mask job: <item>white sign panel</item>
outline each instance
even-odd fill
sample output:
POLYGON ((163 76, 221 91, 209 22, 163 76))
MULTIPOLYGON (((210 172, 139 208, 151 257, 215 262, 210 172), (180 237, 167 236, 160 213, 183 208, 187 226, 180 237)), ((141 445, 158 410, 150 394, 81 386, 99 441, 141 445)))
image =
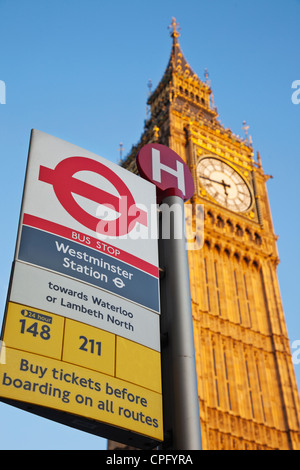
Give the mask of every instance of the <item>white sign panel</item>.
POLYGON ((43 269, 22 263, 16 261, 14 272, 10 301, 49 312, 87 324, 105 330, 133 341, 160 352, 159 329, 159 316, 151 311, 101 289, 97 289, 88 285, 43 269))
POLYGON ((122 168, 90 152, 39 131, 33 129, 31 140, 16 256, 20 260, 91 284, 126 298, 159 313, 157 225, 155 206, 156 199, 155 186, 122 168))

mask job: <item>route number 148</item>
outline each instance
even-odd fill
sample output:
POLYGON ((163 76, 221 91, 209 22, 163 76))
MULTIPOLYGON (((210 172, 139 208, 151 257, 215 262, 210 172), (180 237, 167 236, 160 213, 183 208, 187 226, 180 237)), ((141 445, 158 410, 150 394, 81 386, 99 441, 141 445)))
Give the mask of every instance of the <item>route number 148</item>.
POLYGON ((50 329, 49 325, 42 325, 40 329, 39 328, 40 325, 36 322, 33 323, 26 327, 26 319, 22 319, 20 320, 21 326, 21 334, 25 334, 25 332, 31 333, 34 337, 38 336, 39 335, 42 339, 46 340, 50 339, 50 329))

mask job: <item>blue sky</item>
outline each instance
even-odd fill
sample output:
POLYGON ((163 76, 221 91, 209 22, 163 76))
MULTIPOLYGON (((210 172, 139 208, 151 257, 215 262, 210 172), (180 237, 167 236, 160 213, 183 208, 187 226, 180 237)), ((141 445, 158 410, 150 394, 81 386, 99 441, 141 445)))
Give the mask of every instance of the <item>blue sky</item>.
MULTIPOLYGON (((300 0, 191 0, 113 1, 91 0, 0 0, 0 41, 1 47, 0 78, 6 85, 6 104, 0 104, 0 197, 2 218, 0 236, 0 321, 3 314, 11 264, 13 257, 31 127, 35 128, 85 148, 117 163, 119 158, 118 147, 122 141, 126 154, 141 135, 146 114, 147 84, 150 78, 155 88, 163 73, 170 55, 171 39, 167 28, 174 15, 181 26, 180 44, 186 59, 200 78, 204 79, 204 68, 208 70, 221 122, 236 134, 243 135, 242 122, 247 121, 255 150, 260 152, 265 172, 274 177, 267 183, 280 258, 278 272, 290 343, 300 339, 300 322, 298 293, 299 241, 299 178, 300 162, 299 147, 300 105, 292 104, 292 81, 299 80, 300 0)), ((105 449, 106 440, 68 428, 1 404, 0 449, 105 449)), ((300 364, 295 364, 295 372, 300 386, 300 364)))

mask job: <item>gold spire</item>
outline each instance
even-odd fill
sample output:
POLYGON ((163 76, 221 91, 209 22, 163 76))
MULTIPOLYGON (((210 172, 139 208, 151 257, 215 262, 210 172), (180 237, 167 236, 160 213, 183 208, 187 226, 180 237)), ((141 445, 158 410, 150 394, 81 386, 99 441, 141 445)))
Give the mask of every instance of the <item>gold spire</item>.
POLYGON ((169 25, 168 29, 172 29, 171 34, 170 32, 171 37, 175 39, 179 37, 180 35, 180 34, 176 28, 179 27, 179 23, 177 23, 175 17, 174 18, 173 16, 171 25, 169 25))

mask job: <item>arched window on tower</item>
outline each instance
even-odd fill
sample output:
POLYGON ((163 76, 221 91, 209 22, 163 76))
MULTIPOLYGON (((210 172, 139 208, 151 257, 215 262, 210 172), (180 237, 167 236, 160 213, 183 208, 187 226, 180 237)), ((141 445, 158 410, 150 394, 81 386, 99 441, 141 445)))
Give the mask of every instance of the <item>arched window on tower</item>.
POLYGON ((215 385, 216 399, 217 405, 219 408, 220 404, 219 394, 218 381, 217 371, 216 354, 215 349, 213 346, 212 350, 213 360, 213 365, 214 379, 215 385))
POLYGON ((231 233, 235 232, 234 231, 234 227, 231 221, 228 219, 226 223, 228 232, 231 233))
POLYGON ((217 226, 220 228, 224 228, 225 224, 224 221, 221 216, 218 216, 217 219, 217 226))
POLYGON ((260 246, 261 246, 262 242, 262 239, 259 234, 255 232, 254 236, 254 240, 257 245, 260 246))
POLYGON ((250 379, 249 367, 247 358, 246 357, 245 363, 247 379, 248 391, 250 402, 252 417, 254 420, 255 418, 254 408, 253 397, 253 391, 252 389, 253 385, 250 379))
POLYGON ((251 231, 247 228, 246 227, 245 232, 249 241, 252 241, 252 235, 251 231))
POLYGON ((215 291, 217 295, 217 301, 218 315, 221 316, 221 304, 220 287, 220 283, 218 269, 217 261, 214 261, 214 266, 215 284, 215 291))
POLYGON ((244 285, 246 298, 246 302, 248 314, 249 324, 250 328, 252 328, 251 308, 250 303, 249 294, 248 290, 249 291, 247 283, 247 279, 245 271, 243 274, 244 285))
POLYGON ((236 234, 239 236, 243 236, 243 231, 240 225, 237 224, 236 227, 236 234))

